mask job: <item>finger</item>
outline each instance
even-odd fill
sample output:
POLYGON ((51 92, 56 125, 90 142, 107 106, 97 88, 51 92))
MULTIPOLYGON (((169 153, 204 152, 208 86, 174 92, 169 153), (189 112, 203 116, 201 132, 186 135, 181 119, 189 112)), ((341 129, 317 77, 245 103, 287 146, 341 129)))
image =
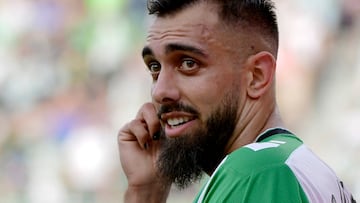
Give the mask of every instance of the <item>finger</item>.
POLYGON ((161 126, 159 118, 158 118, 156 110, 153 104, 151 103, 145 103, 139 112, 136 118, 143 119, 146 124, 149 134, 153 140, 155 140, 159 139, 160 135, 160 130, 161 126))
POLYGON ((124 126, 119 132, 118 139, 120 144, 124 142, 134 142, 134 141, 138 142, 140 147, 144 149, 148 148, 148 143, 150 136, 146 126, 145 122, 139 119, 135 119, 124 126))

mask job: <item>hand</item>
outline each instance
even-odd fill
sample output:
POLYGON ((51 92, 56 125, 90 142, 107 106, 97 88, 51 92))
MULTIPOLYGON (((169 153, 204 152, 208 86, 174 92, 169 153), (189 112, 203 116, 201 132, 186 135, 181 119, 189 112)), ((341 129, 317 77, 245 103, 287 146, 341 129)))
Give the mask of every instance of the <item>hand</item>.
POLYGON ((145 103, 140 109, 135 119, 125 125, 120 131, 118 136, 118 140, 121 164, 126 176, 128 180, 128 189, 125 196, 125 201, 132 202, 151 202, 151 198, 155 202, 166 200, 171 184, 163 180, 158 173, 156 164, 159 152, 160 145, 159 141, 153 139, 155 135, 159 132, 161 125, 156 113, 155 107, 150 103, 145 103))

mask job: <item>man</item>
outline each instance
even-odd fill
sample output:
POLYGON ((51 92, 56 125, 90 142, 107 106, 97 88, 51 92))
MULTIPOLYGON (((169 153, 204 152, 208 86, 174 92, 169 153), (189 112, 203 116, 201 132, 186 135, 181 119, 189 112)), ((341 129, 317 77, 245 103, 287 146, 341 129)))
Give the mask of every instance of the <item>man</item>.
POLYGON ((304 145, 301 140, 284 128, 275 102, 275 71, 278 46, 278 32, 273 3, 267 0, 149 0, 148 7, 150 14, 155 14, 155 20, 148 32, 147 41, 142 53, 144 61, 153 79, 152 90, 152 102, 146 103, 141 107, 135 119, 127 124, 120 130, 118 138, 121 163, 128 180, 128 186, 125 196, 125 202, 165 202, 172 182, 182 188, 199 179, 203 171, 211 176, 208 182, 202 189, 194 202, 277 202, 355 202, 333 172, 304 145))

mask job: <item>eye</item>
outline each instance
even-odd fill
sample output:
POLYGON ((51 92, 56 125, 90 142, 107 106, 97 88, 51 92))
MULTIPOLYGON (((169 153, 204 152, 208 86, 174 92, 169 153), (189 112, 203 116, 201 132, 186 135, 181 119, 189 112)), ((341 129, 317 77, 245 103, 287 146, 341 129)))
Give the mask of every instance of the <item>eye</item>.
POLYGON ((152 75, 153 79, 156 80, 160 72, 161 68, 161 64, 155 61, 153 62, 151 62, 147 65, 151 75, 152 75))
POLYGON ((148 68, 151 73, 156 73, 160 71, 161 67, 161 65, 157 62, 151 62, 148 64, 148 68))
POLYGON ((199 66, 198 62, 193 59, 189 58, 186 58, 182 60, 181 65, 179 68, 180 70, 187 71, 193 71, 198 69, 199 67, 199 66))

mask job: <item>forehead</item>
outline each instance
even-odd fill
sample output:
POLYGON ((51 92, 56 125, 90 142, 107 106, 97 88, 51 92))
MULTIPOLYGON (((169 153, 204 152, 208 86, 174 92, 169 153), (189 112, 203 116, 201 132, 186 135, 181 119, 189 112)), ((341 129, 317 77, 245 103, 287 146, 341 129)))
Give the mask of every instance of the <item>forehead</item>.
POLYGON ((155 46, 159 46, 163 45, 172 41, 185 41, 188 43, 197 43, 201 44, 208 43, 215 40, 215 36, 217 35, 217 28, 219 25, 218 20, 217 11, 215 6, 207 3, 198 3, 182 10, 173 15, 162 17, 156 18, 154 22, 150 28, 148 32, 147 41, 147 45, 151 47, 155 46))

